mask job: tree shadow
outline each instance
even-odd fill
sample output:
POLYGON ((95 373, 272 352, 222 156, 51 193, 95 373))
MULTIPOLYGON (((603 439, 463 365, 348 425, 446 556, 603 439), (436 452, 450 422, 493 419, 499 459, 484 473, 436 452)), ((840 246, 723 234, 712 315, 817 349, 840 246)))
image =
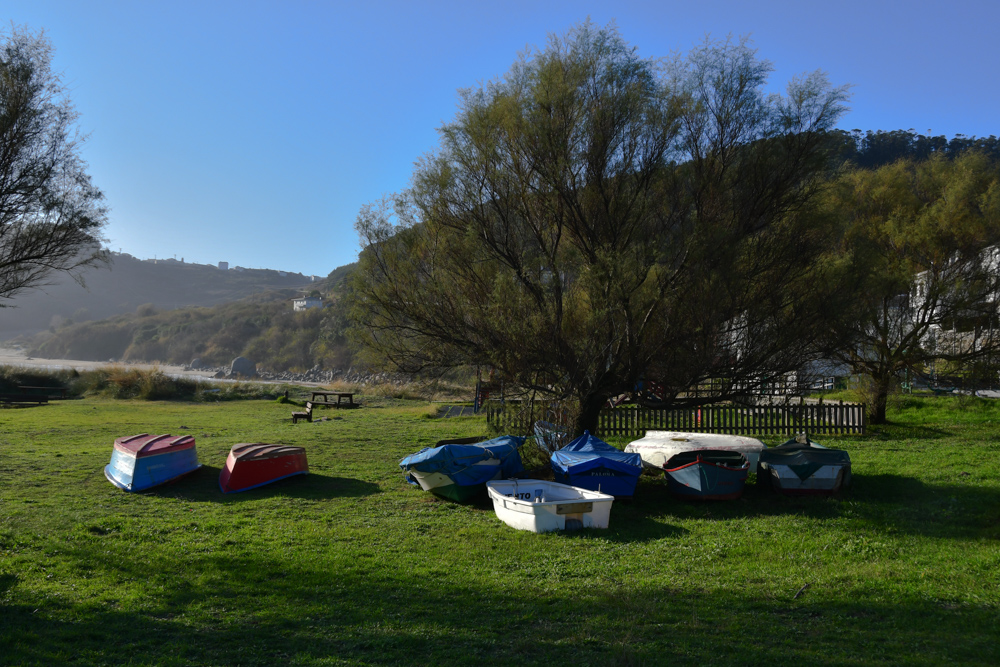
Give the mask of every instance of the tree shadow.
POLYGON ((787 496, 749 483, 741 499, 725 501, 698 501, 673 499, 666 490, 666 484, 658 491, 653 483, 643 487, 644 501, 636 505, 636 510, 651 517, 667 515, 678 518, 717 521, 794 515, 819 520, 835 520, 850 519, 883 531, 896 531, 916 535, 953 539, 1000 538, 1000 489, 968 484, 927 484, 917 479, 898 475, 854 475, 851 487, 831 496, 787 496))
POLYGON ((0 575, 0 595, 4 594, 9 590, 13 588, 18 581, 18 578, 16 574, 5 573, 0 575))
POLYGON ((381 491, 377 484, 352 478, 330 476, 312 472, 304 475, 294 475, 257 488, 239 492, 225 494, 221 491, 218 481, 221 468, 203 465, 200 469, 173 482, 149 490, 144 493, 165 498, 173 498, 197 502, 232 503, 280 496, 316 500, 326 500, 336 498, 369 496, 381 491))
MULTIPOLYGON (((680 536, 690 531, 686 529, 666 523, 662 520, 662 512, 657 513, 642 511, 634 511, 635 507, 646 507, 647 503, 639 501, 638 505, 634 499, 617 499, 613 502, 608 529, 586 529, 557 531, 551 534, 564 535, 568 537, 587 538, 599 538, 620 543, 639 543, 659 540, 664 538, 680 536)), ((495 515, 495 509, 492 501, 485 492, 482 496, 477 496, 462 505, 479 512, 495 515)), ((439 502, 447 503, 452 501, 438 498, 439 502)))
POLYGON ((903 440, 938 440, 950 437, 954 437, 954 433, 930 426, 915 424, 891 422, 884 424, 870 427, 869 432, 860 438, 857 442, 883 442, 903 440))
POLYGON ((116 604, 72 606, 57 598, 25 596, 4 608, 0 639, 8 664, 61 664, 70 655, 82 664, 155 664, 159 665, 272 664, 332 662, 410 664, 416 655, 433 664, 468 664, 514 660, 519 664, 615 664, 820 665, 883 662, 998 664, 1000 647, 995 641, 995 610, 989 606, 910 598, 879 602, 867 596, 854 600, 833 598, 819 586, 755 596, 728 589, 703 590, 702 584, 680 580, 638 589, 611 574, 584 577, 553 564, 537 563, 539 577, 565 578, 572 585, 552 587, 529 581, 511 588, 460 581, 446 574, 432 578, 404 571, 348 569, 331 578, 320 562, 310 569, 231 555, 201 561, 199 578, 173 577, 141 611, 120 609, 116 604))

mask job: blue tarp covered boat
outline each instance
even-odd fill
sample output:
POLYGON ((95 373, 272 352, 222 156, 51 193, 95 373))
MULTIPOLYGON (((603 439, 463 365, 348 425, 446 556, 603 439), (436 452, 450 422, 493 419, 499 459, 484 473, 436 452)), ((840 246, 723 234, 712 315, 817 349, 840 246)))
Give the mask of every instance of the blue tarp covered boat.
POLYGON ((401 460, 400 466, 406 474, 406 481, 441 497, 463 503, 476 495, 485 493, 485 482, 495 479, 506 479, 524 471, 519 449, 525 441, 524 437, 502 436, 490 440, 473 444, 461 444, 445 441, 432 448, 425 448, 401 460))
POLYGON ((640 454, 623 452, 585 431, 583 436, 578 437, 560 450, 551 454, 551 463, 556 482, 615 496, 619 498, 633 496, 642 470, 642 460, 640 454))
POLYGON ((732 451, 705 449, 681 452, 670 458, 664 466, 669 490, 675 497, 686 499, 705 500, 722 500, 739 498, 743 493, 749 470, 748 458, 740 451, 732 451))

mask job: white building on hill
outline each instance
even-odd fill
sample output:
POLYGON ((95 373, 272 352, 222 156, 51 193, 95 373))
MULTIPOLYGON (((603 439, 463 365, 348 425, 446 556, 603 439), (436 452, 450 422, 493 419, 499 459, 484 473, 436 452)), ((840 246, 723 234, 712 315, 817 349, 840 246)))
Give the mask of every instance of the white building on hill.
POLYGON ((310 308, 318 308, 322 307, 322 297, 307 296, 293 299, 293 310, 297 312, 306 310, 310 308))

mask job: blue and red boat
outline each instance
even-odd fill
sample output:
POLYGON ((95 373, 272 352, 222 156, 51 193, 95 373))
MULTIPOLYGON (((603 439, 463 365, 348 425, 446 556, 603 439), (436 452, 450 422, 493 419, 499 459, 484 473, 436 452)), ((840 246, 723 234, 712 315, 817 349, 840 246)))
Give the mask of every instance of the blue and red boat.
POLYGON ((678 498, 700 500, 723 500, 739 498, 743 493, 749 470, 748 458, 740 451, 701 449, 681 452, 671 457, 663 466, 670 493, 678 498))
POLYGON ((223 493, 231 493, 249 490, 289 477, 308 473, 308 464, 304 447, 268 444, 253 444, 241 443, 233 446, 219 477, 219 486, 223 493))
POLYGON ((642 470, 642 459, 640 454, 624 452, 585 431, 584 435, 577 438, 551 455, 550 459, 555 481, 559 483, 615 496, 617 498, 629 498, 633 496, 642 470))
POLYGON ((142 491, 177 479, 202 467, 198 461, 194 438, 190 436, 182 436, 141 434, 133 436, 115 439, 111 460, 104 470, 107 479, 120 488, 129 492, 142 491))

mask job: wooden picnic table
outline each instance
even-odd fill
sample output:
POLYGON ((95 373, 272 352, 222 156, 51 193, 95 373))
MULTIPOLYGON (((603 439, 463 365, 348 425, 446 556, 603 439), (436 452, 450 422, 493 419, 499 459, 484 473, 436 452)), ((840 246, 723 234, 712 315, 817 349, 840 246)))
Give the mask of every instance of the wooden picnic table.
POLYGON ((25 386, 18 386, 17 390, 25 394, 34 395, 39 395, 43 394, 47 397, 53 397, 53 394, 58 394, 60 398, 66 399, 66 387, 47 387, 25 386))
POLYGON ((342 400, 346 398, 349 401, 347 407, 355 407, 353 400, 354 393, 348 392, 326 391, 312 391, 312 402, 325 405, 334 405, 329 399, 334 396, 337 397, 336 405, 338 408, 342 406, 342 400), (322 396, 322 401, 317 399, 322 396))

